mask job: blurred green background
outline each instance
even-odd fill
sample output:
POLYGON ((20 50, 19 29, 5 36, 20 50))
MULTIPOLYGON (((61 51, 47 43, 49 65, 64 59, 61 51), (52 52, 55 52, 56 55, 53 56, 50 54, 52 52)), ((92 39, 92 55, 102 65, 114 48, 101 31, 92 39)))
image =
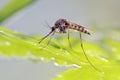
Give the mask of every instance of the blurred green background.
MULTIPOLYGON (((23 34, 30 35, 44 35, 48 33, 50 31, 45 22, 47 21, 50 26, 53 26, 55 21, 60 18, 64 18, 84 26, 92 30, 95 33, 91 36, 84 36, 85 40, 89 42, 95 42, 93 43, 98 44, 103 48, 105 48, 111 58, 112 59, 117 58, 118 63, 120 59, 119 55, 119 51, 115 53, 116 55, 117 56, 110 55, 116 50, 116 46, 119 50, 120 45, 118 44, 114 44, 114 42, 119 42, 120 40, 120 15, 119 17, 120 11, 120 5, 119 7, 120 1, 118 0, 68 0, 0 0, 0 26, 10 29, 13 31, 19 32, 23 34), (112 47, 112 48, 105 45, 104 43, 110 43, 112 47)), ((0 79, 3 80, 31 80, 48 80, 53 77, 57 75, 56 74, 65 70, 69 68, 55 66, 54 67, 53 62, 45 63, 34 63, 29 61, 24 58, 19 58, 15 55, 14 57, 9 59, 2 55, 0 57, 0 79)), ((70 35, 73 36, 71 35, 77 34, 77 33, 72 32, 74 33, 70 35)))

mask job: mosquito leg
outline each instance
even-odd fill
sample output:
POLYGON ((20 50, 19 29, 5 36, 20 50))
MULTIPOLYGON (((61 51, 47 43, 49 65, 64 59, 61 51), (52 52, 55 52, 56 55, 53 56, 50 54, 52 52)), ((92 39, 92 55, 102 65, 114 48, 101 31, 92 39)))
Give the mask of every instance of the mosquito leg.
POLYGON ((44 48, 48 46, 55 32, 53 32, 50 37, 50 38, 47 43, 46 46, 42 47, 44 48))
POLYGON ((44 37, 39 41, 39 44, 50 35, 53 31, 52 31, 44 37))
POLYGON ((68 42, 71 49, 72 49, 72 47, 70 42, 69 33, 69 29, 68 31, 68 35, 67 39, 68 37, 68 42))
POLYGON ((102 72, 98 69, 92 64, 87 56, 83 47, 82 40, 81 32, 79 32, 80 34, 80 44, 83 51, 85 57, 90 65, 96 70, 100 72, 102 72))

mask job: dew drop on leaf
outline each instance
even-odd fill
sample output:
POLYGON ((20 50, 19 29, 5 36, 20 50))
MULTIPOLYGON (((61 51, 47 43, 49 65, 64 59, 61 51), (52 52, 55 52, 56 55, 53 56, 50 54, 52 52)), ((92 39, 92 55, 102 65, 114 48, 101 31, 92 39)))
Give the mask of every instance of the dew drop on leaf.
POLYGON ((11 43, 8 41, 7 41, 4 43, 8 46, 10 46, 11 43))

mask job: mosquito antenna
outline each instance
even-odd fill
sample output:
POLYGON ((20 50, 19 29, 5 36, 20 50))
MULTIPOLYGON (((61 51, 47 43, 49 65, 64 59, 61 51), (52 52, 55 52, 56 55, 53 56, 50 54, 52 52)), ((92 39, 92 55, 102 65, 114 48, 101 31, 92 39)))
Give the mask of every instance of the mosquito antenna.
POLYGON ((67 39, 68 37, 68 42, 71 49, 72 49, 72 48, 69 37, 70 36, 69 33, 69 29, 68 31, 68 35, 67 39))
POLYGON ((51 29, 51 27, 45 19, 45 23, 47 24, 47 27, 51 29))
POLYGON ((44 48, 48 46, 55 32, 55 31, 51 34, 50 38, 47 43, 45 47, 44 45, 44 48))
POLYGON ((50 32, 44 37, 39 41, 39 44, 50 35, 53 31, 50 32))
POLYGON ((96 70, 100 72, 102 72, 98 69, 92 64, 87 56, 83 47, 82 40, 81 31, 80 34, 80 44, 84 54, 87 60, 92 67, 96 70))

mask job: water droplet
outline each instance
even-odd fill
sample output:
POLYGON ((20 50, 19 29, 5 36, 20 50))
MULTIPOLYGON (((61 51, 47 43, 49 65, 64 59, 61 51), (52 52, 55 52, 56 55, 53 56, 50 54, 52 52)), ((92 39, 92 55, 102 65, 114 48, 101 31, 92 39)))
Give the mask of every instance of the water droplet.
POLYGON ((115 52, 116 50, 115 46, 113 49, 112 47, 112 51, 115 52))
POLYGON ((101 57, 99 57, 100 59, 106 62, 107 62, 109 61, 105 58, 101 57))
POLYGON ((60 75, 57 75, 57 77, 62 78, 64 76, 60 75))
POLYGON ((65 67, 67 64, 66 60, 64 63, 65 67))
POLYGON ((102 76, 105 75, 105 72, 102 72, 102 76))
POLYGON ((70 54, 67 50, 63 51, 67 54, 70 54))
POLYGON ((92 53, 93 53, 92 50, 88 50, 85 52, 91 56, 93 56, 92 53))
POLYGON ((35 43, 32 45, 36 46, 38 44, 35 43))
POLYGON ((83 67, 76 64, 74 64, 72 65, 78 68, 82 68, 83 67))
POLYGON ((104 80, 104 78, 105 72, 101 72, 101 76, 100 80, 104 80))
POLYGON ((45 57, 40 57, 40 61, 41 59, 43 62, 44 58, 45 57))
POLYGON ((55 60, 54 56, 53 58, 52 56, 51 60, 55 60))
POLYGON ((11 43, 8 41, 6 41, 5 44, 9 46, 11 43))
POLYGON ((54 63, 55 66, 59 66, 59 64, 55 62, 54 63))
POLYGON ((4 31, 0 30, 0 33, 4 33, 4 31))

